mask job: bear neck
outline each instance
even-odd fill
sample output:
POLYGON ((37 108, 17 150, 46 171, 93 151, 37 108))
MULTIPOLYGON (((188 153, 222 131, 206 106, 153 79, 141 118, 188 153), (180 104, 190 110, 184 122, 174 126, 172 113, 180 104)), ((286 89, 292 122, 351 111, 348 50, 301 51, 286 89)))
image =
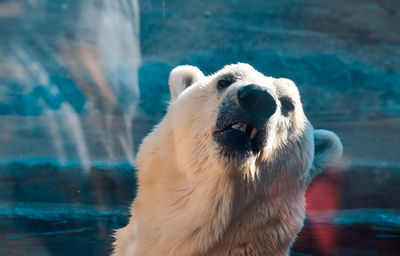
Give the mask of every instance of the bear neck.
POLYGON ((132 212, 138 224, 138 254, 169 255, 242 255, 242 250, 249 250, 253 251, 252 255, 285 255, 301 227, 303 222, 305 205, 304 200, 304 190, 296 184, 288 184, 287 180, 296 181, 295 177, 287 178, 282 171, 274 178, 262 176, 256 185, 243 180, 243 176, 230 175, 234 173, 240 173, 236 170, 220 170, 221 167, 211 161, 205 161, 203 165, 195 170, 181 170, 172 154, 176 151, 168 123, 164 120, 144 141, 137 159, 139 188, 132 212), (146 249, 151 248, 151 251, 140 251, 146 249))
MULTIPOLYGON (((251 183, 243 179, 242 175, 235 175, 232 177, 234 181, 234 188, 231 208, 230 221, 220 239, 203 255, 288 255, 289 250, 302 226, 305 215, 305 187, 302 183, 296 182, 299 180, 293 176, 300 175, 296 170, 292 173, 275 171, 275 175, 260 175, 260 180, 251 183)), ((264 170, 266 174, 269 170, 264 170)))

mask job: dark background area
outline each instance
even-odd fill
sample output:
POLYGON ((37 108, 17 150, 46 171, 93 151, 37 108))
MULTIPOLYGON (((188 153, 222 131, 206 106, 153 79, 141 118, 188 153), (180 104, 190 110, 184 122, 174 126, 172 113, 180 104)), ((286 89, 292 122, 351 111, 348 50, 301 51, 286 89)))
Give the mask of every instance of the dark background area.
POLYGON ((332 130, 338 134, 344 144, 344 156, 336 169, 327 170, 312 183, 307 194, 308 210, 305 226, 294 246, 292 255, 400 255, 400 29, 400 2, 393 0, 314 1, 310 0, 252 1, 248 0, 198 1, 169 0, 108 1, 12 1, 0 1, 0 255, 109 255, 112 229, 126 225, 129 204, 135 195, 134 156, 141 140, 164 115, 169 97, 167 82, 169 71, 178 64, 196 65, 208 75, 231 63, 247 62, 266 75, 291 78, 298 85, 306 114, 315 127, 332 130))

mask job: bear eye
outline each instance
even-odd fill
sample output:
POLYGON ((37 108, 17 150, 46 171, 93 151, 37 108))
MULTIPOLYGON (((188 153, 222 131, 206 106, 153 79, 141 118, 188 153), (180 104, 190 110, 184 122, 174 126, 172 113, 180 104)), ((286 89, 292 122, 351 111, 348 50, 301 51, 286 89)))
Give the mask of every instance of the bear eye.
POLYGON ((230 75, 222 77, 218 82, 217 85, 218 90, 222 90, 227 88, 228 87, 233 83, 235 82, 235 78, 231 75, 230 75))
POLYGON ((281 103, 282 111, 283 115, 286 116, 291 112, 294 110, 294 105, 292 101, 289 97, 283 96, 285 97, 280 97, 279 99, 281 103))

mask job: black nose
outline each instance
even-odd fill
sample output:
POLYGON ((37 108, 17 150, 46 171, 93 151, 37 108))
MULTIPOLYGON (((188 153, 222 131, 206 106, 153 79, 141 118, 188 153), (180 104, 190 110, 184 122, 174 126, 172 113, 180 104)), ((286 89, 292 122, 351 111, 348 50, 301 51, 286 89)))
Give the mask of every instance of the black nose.
POLYGON ((277 105, 274 99, 267 91, 263 89, 259 86, 252 84, 243 87, 238 90, 238 99, 240 104, 245 110, 249 112, 253 115, 257 115, 257 117, 269 118, 271 116, 275 113, 277 105))

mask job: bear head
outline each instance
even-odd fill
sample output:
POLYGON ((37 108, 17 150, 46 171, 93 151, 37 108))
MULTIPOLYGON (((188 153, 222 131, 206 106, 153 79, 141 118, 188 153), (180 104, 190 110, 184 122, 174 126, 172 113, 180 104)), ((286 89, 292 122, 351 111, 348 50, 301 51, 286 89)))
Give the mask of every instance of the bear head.
POLYGON ((211 162, 220 164, 218 170, 222 172, 230 172, 234 175, 238 175, 249 181, 272 179, 272 176, 287 174, 296 182, 301 182, 306 184, 322 169, 330 166, 340 158, 342 153, 342 145, 339 138, 332 132, 325 130, 318 130, 314 129, 304 114, 299 92, 293 81, 283 78, 274 78, 263 75, 248 64, 239 63, 226 66, 221 70, 209 76, 205 76, 199 69, 193 66, 179 66, 171 71, 169 79, 171 98, 168 112, 172 115, 177 163, 182 170, 197 170, 199 165, 211 162))
POLYGON ((206 76, 197 68, 192 66, 179 66, 172 70, 169 77, 171 99, 165 117, 143 141, 136 158, 138 189, 131 211, 132 216, 129 225, 117 234, 117 252, 133 246, 139 255, 242 255, 242 249, 249 250, 255 255, 286 255, 302 226, 305 215, 305 189, 313 177, 322 169, 331 165, 339 159, 342 153, 342 146, 338 137, 330 131, 314 129, 304 114, 298 89, 291 80, 265 76, 247 64, 240 63, 226 66, 214 74, 206 76))

